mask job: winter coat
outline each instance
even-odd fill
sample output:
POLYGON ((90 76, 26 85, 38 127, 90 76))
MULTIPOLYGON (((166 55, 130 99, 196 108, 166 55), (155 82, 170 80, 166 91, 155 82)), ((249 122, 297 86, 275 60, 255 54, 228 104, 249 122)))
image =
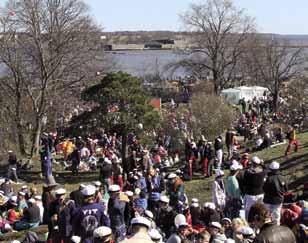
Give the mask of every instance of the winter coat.
POLYGON ((278 226, 274 224, 265 224, 261 229, 259 234, 258 234, 253 242, 256 243, 280 243, 284 242, 289 243, 296 243, 296 239, 293 233, 288 227, 282 226, 278 226))
POLYGON ((268 204, 272 204, 277 205, 282 203, 284 198, 284 194, 287 190, 286 182, 285 182, 283 178, 279 173, 280 172, 270 172, 266 178, 266 180, 263 187, 264 193, 264 198, 263 202, 268 204))

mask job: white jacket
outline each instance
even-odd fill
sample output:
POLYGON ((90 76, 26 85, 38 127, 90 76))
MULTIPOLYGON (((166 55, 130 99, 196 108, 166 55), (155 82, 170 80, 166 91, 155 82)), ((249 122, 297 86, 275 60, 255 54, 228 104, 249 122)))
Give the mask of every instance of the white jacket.
POLYGON ((226 204, 226 196, 224 182, 222 188, 220 185, 215 179, 212 184, 212 198, 213 202, 216 206, 217 208, 224 209, 224 208, 226 204))

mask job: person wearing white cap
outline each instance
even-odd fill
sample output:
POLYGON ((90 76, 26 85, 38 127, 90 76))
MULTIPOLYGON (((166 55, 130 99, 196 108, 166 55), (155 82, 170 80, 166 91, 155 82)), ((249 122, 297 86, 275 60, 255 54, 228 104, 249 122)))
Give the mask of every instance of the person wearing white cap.
POLYGON ((169 205, 172 207, 180 208, 181 206, 181 202, 182 204, 185 202, 184 187, 184 183, 176 174, 172 173, 171 172, 168 176, 168 180, 166 188, 167 188, 167 193, 170 199, 169 205))
POLYGON ((77 207, 82 206, 84 198, 83 195, 82 191, 85 187, 85 185, 84 184, 80 184, 78 189, 75 190, 70 193, 70 198, 75 202, 76 206, 77 207))
POLYGON ((148 185, 149 191, 149 196, 148 205, 148 209, 154 211, 157 209, 159 201, 161 194, 165 189, 165 182, 163 176, 160 175, 159 170, 158 171, 153 168, 151 168, 149 172, 148 181, 149 187, 148 185))
POLYGON ((255 234, 253 229, 247 226, 246 227, 242 227, 240 230, 240 232, 243 238, 242 243, 251 243, 253 242, 255 238, 255 234))
POLYGON ((209 232, 211 235, 212 240, 210 241, 213 243, 218 243, 223 242, 228 239, 226 237, 222 232, 222 227, 220 223, 218 222, 211 222, 209 226, 209 232))
POLYGON ((216 169, 216 177, 214 181, 212 183, 212 199, 215 204, 217 209, 221 211, 219 212, 223 212, 224 209, 226 204, 226 196, 225 187, 223 179, 224 173, 223 171, 218 169, 217 171, 216 169))
POLYGON ((152 212, 148 210, 146 210, 145 209, 144 214, 143 216, 148 219, 151 223, 151 229, 155 229, 156 228, 156 224, 154 220, 154 216, 152 212))
POLYGON ((174 224, 173 220, 175 216, 175 211, 169 205, 169 201, 170 201, 168 197, 164 195, 161 195, 159 202, 159 206, 156 212, 156 219, 157 227, 159 228, 165 233, 166 237, 170 236, 171 232, 171 228, 170 226, 174 224))
POLYGON ((138 218, 134 218, 131 220, 132 232, 132 237, 121 242, 122 243, 153 243, 153 242, 148 234, 151 226, 151 224, 149 220, 143 217, 136 217, 138 218))
POLYGON ((211 222, 220 222, 221 218, 220 213, 216 211, 216 207, 214 203, 210 202, 205 202, 203 206, 203 210, 201 211, 201 215, 200 219, 207 228, 211 222))
POLYGON ((25 198, 25 193, 21 191, 19 191, 18 194, 18 205, 17 210, 21 212, 28 206, 25 198))
POLYGON ((251 206, 256 203, 263 202, 264 193, 263 188, 264 183, 266 174, 265 170, 263 168, 261 159, 256 156, 254 156, 251 160, 252 163, 250 168, 244 172, 243 181, 242 179, 243 190, 244 195, 245 193, 244 199, 245 204, 244 206, 245 210, 245 214, 246 220, 251 206))
POLYGON ((189 232, 189 226, 186 220, 186 218, 183 214, 179 214, 175 216, 174 223, 176 227, 176 232, 169 237, 166 243, 173 243, 182 242, 186 240, 189 232))
POLYGON ((34 195, 35 202, 36 200, 36 205, 39 207, 40 211, 40 222, 43 223, 44 208, 42 202, 42 196, 38 195, 36 195, 35 197, 34 195))
POLYGON ((100 166, 100 180, 101 180, 104 187, 105 194, 106 193, 108 192, 109 185, 110 187, 111 182, 110 178, 112 177, 112 162, 106 157, 105 156, 102 166, 100 166))
POLYGON ((108 214, 110 218, 111 222, 111 228, 113 232, 115 240, 118 242, 124 239, 126 234, 125 218, 124 215, 125 210, 127 203, 121 200, 120 199, 120 189, 121 189, 119 185, 110 185, 108 191, 108 192, 110 196, 108 203, 108 214))
POLYGON ((235 218, 239 217, 239 213, 242 207, 242 198, 238 180, 237 177, 241 168, 241 167, 238 162, 234 163, 230 166, 230 175, 227 177, 226 182, 226 192, 227 198, 226 211, 228 211, 227 215, 231 218, 235 218))
POLYGON ((279 171, 280 167, 279 163, 275 161, 272 161, 269 167, 270 170, 266 178, 265 177, 266 180, 263 187, 264 193, 264 197, 263 201, 265 205, 268 209, 271 212, 272 216, 273 223, 280 224, 281 210, 282 205, 284 197, 284 193, 288 190, 287 188, 287 184, 285 180, 279 171))
POLYGON ((149 235, 152 241, 156 243, 162 243, 162 239, 163 239, 161 234, 160 234, 158 230, 152 228, 149 232, 149 235))
POLYGON ((73 235, 80 236, 83 243, 92 243, 93 233, 95 229, 101 226, 110 226, 110 221, 109 217, 105 213, 105 209, 104 204, 95 202, 95 194, 96 190, 95 186, 91 185, 87 185, 82 191, 84 198, 84 203, 81 207, 77 209, 72 219, 73 235))
POLYGON ((93 243, 111 243, 112 241, 112 232, 111 228, 104 226, 102 226, 94 230, 93 235, 93 243))

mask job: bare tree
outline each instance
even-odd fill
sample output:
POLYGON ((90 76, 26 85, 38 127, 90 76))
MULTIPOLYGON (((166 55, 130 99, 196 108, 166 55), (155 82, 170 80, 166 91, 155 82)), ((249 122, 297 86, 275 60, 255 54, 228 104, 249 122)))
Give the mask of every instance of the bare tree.
POLYGON ((15 91, 19 89, 16 80, 21 83, 23 93, 31 102, 31 109, 33 117, 33 128, 31 155, 37 154, 38 150, 40 137, 44 124, 43 122, 46 118, 49 110, 58 99, 63 99, 64 103, 66 92, 74 90, 78 93, 86 82, 93 79, 97 71, 102 69, 101 64, 98 60, 98 52, 100 45, 100 30, 92 21, 88 13, 88 9, 82 0, 27 0, 17 1, 11 0, 2 14, 2 37, 0 40, 0 59, 6 66, 10 79, 13 79, 15 83, 11 86, 15 91), (7 12, 14 11, 14 16, 7 16, 7 12), (19 57, 11 61, 10 56, 19 57))
POLYGON ((273 102, 275 111, 278 107, 279 99, 280 92, 285 88, 285 84, 289 82, 295 77, 299 77, 303 74, 304 68, 304 64, 305 60, 303 56, 303 49, 299 47, 292 47, 287 41, 283 40, 276 40, 273 38, 264 38, 257 41, 255 47, 250 49, 248 56, 250 59, 246 61, 250 66, 249 70, 251 78, 255 83, 265 85, 263 86, 267 87, 273 96, 273 102))
POLYGON ((214 91, 217 94, 234 80, 240 78, 240 73, 238 65, 249 39, 254 36, 251 33, 255 32, 254 23, 254 19, 248 16, 243 9, 237 9, 230 0, 206 0, 200 4, 191 4, 190 9, 180 17, 187 28, 191 33, 191 40, 190 47, 192 50, 189 57, 179 62, 177 66, 184 67, 189 70, 195 75, 204 79, 206 75, 214 84, 214 91))

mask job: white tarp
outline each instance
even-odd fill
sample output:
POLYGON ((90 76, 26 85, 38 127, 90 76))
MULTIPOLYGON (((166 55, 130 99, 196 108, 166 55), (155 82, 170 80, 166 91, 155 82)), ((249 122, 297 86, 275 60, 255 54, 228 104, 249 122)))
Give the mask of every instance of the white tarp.
POLYGON ((269 90, 266 88, 258 86, 250 86, 252 87, 244 86, 239 86, 241 87, 237 87, 223 90, 221 94, 226 100, 228 102, 232 104, 238 104, 240 99, 245 98, 246 101, 251 101, 255 97, 259 99, 259 98, 263 97, 264 92, 267 92, 267 94, 269 90))

